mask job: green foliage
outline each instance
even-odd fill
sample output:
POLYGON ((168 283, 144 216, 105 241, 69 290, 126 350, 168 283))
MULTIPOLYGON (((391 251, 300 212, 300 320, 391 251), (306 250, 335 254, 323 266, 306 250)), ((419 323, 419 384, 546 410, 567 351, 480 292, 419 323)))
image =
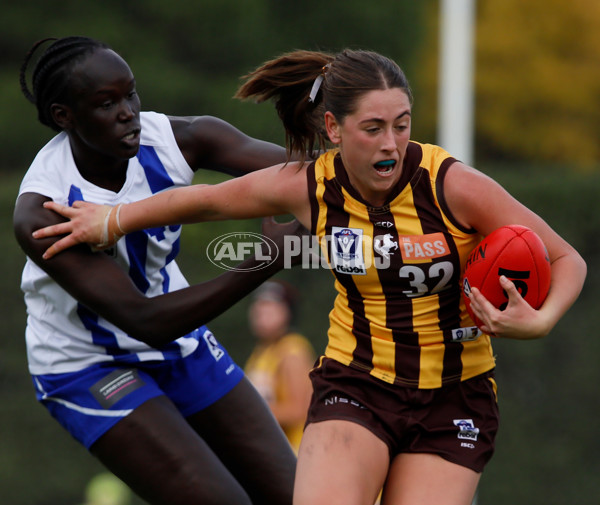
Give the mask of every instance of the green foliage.
POLYGON ((600 175, 566 174, 569 168, 497 164, 486 168, 486 172, 500 182, 516 197, 540 215, 581 253, 588 265, 588 276, 580 299, 545 339, 526 342, 495 339, 493 343, 497 358, 497 376, 501 421, 496 454, 482 478, 479 500, 480 504, 497 503, 527 503, 533 505, 589 504, 597 494, 595 479, 600 467, 597 456, 600 446, 596 434, 596 385, 600 376, 595 361, 600 352, 600 342, 595 336, 600 317, 597 308, 597 295, 600 289, 600 278, 595 267, 600 261, 600 242, 597 231, 600 224, 597 201, 597 189, 600 185, 600 175))
MULTIPOLYGON (((498 160, 559 163, 572 169, 598 172, 600 155, 600 109, 595 106, 600 95, 600 82, 598 70, 600 59, 600 3, 595 0, 579 0, 567 2, 560 0, 480 0, 475 2, 477 9, 475 34, 475 141, 476 157, 480 164, 498 160)), ((421 61, 412 80, 416 87, 414 113, 419 132, 425 140, 435 142, 437 119, 438 73, 439 57, 438 20, 439 2, 426 2, 427 37, 423 37, 424 43, 416 49, 421 61)))
POLYGON ((283 143, 283 132, 272 107, 242 104, 231 99, 242 76, 266 60, 293 49, 338 51, 346 47, 373 49, 396 59, 410 73, 415 45, 421 35, 420 6, 410 0, 380 0, 376 9, 365 9, 364 3, 356 0, 306 1, 299 3, 270 0, 215 0, 200 2, 185 0, 170 2, 147 0, 88 2, 66 0, 37 2, 34 9, 25 1, 4 6, 0 22, 0 48, 4 57, 0 67, 0 142, 3 146, 4 165, 0 170, 23 169, 53 132, 36 123, 36 111, 19 92, 18 69, 26 53, 36 40, 49 36, 86 35, 103 40, 116 49, 129 63, 136 77, 143 108, 178 115, 216 114, 251 135, 279 143, 283 143))
POLYGON ((21 272, 24 264, 24 256, 15 241, 12 230, 12 213, 19 181, 18 177, 5 175, 0 190, 0 238, 5 246, 2 257, 2 275, 0 281, 3 291, 3 296, 0 314, 3 329, 2 350, 0 361, 0 445, 0 485, 3 495, 2 502, 17 505, 52 505, 58 503, 78 503, 86 480, 102 467, 64 431, 51 418, 47 411, 37 404, 32 383, 27 371, 24 331, 26 316, 22 294, 19 288, 21 272), (49 478, 37 479, 36 475, 45 475, 49 478))
POLYGON ((600 121, 600 110, 592 105, 597 102, 600 91, 598 64, 600 60, 600 5, 596 0, 566 2, 559 0, 539 0, 524 2, 517 0, 505 0, 501 2, 482 1, 478 19, 477 72, 477 121, 480 146, 491 154, 498 153, 509 159, 532 159, 573 163, 597 167, 600 151, 598 128, 600 121))

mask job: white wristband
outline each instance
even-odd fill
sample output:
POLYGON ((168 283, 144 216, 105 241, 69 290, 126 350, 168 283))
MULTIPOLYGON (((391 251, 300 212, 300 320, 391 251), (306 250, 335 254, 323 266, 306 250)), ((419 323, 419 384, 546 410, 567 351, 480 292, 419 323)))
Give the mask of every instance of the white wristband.
POLYGON ((116 207, 116 224, 118 229, 121 236, 125 235, 126 233, 123 229, 120 222, 120 214, 121 208, 123 205, 123 203, 119 203, 116 207))
POLYGON ((110 207, 109 211, 105 215, 102 227, 102 231, 100 239, 101 239, 100 243, 92 245, 91 247, 93 251, 97 251, 102 249, 106 247, 108 244, 109 223, 110 217, 114 207, 110 207))

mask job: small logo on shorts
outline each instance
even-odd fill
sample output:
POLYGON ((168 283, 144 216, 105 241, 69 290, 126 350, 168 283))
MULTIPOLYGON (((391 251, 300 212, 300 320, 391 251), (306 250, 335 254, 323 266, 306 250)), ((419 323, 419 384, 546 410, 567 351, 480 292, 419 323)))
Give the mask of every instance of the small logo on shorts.
POLYGON ((477 439, 479 432, 479 428, 476 428, 474 424, 472 419, 454 419, 453 422, 459 429, 457 436, 460 439, 473 441, 477 441, 477 439))
POLYGON ((103 408, 108 409, 125 396, 143 386, 144 382, 140 378, 135 369, 127 369, 125 370, 116 370, 106 376, 94 384, 90 389, 90 391, 103 408))
POLYGON ((354 400, 344 397, 340 397, 336 395, 332 395, 324 400, 325 406, 339 404, 346 404, 363 409, 366 408, 359 403, 354 400))

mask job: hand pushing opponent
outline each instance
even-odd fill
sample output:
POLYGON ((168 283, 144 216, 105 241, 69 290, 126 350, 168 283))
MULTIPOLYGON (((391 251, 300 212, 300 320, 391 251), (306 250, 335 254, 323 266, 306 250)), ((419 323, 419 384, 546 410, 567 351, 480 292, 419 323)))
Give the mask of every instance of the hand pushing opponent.
POLYGON ((71 207, 59 204, 52 201, 45 201, 43 206, 69 219, 68 221, 40 229, 33 232, 33 237, 37 239, 67 234, 68 235, 53 243, 43 254, 43 259, 48 259, 68 248, 80 243, 87 243, 95 250, 102 250, 113 246, 127 232, 122 229, 120 222, 120 211, 122 204, 118 204, 114 207, 109 205, 102 205, 81 201, 75 201, 71 207))

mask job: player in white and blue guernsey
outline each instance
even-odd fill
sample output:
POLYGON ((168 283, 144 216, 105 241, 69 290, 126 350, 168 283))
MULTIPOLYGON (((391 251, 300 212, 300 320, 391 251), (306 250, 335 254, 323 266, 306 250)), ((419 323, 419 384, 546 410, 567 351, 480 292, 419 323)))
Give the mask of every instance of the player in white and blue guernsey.
MULTIPOLYGON (((32 260, 28 259, 22 276, 22 287, 28 309, 27 346, 30 372, 35 375, 75 372, 99 363, 116 362, 124 364, 189 356, 197 347, 200 340, 210 334, 204 326, 157 349, 128 335, 125 331, 91 311, 71 296, 32 260), (63 345, 55 345, 62 340, 63 345)), ((129 161, 125 183, 118 193, 99 187, 83 178, 75 164, 67 134, 63 132, 52 139, 38 154, 22 182, 19 192, 40 194, 69 206, 76 200, 110 204, 134 201, 166 189, 190 184, 194 173, 187 163, 178 147, 168 118, 161 114, 146 112, 141 114, 140 146, 137 156, 129 161)), ((129 275, 139 290, 147 296, 154 296, 181 289, 189 286, 174 260, 179 248, 180 225, 140 232, 119 242, 115 249, 108 252, 129 275)))
MULTIPOLYGON (((59 133, 42 148, 22 181, 15 211, 15 234, 28 259, 21 278, 28 313, 26 332, 28 360, 38 399, 65 428, 148 503, 291 503, 295 457, 269 410, 232 359, 204 325, 277 271, 280 265, 239 273, 229 272, 213 280, 190 288, 175 261, 179 248, 181 225, 152 229, 128 235, 112 249, 95 253, 86 247, 75 248, 47 261, 41 257, 51 240, 34 241, 30 233, 39 226, 59 222, 62 218, 41 206, 46 199, 69 205, 79 200, 112 205, 134 201, 168 189, 190 185, 196 168, 202 167, 237 174, 285 160, 285 151, 277 146, 249 138, 225 122, 209 117, 170 117, 152 112, 141 112, 133 75, 125 61, 102 43, 84 37, 66 37, 49 45, 34 68, 32 93, 25 83, 25 71, 34 46, 21 72, 22 92, 37 106, 40 121, 59 133)), ((291 226, 271 225, 273 238, 280 241, 291 226)))

